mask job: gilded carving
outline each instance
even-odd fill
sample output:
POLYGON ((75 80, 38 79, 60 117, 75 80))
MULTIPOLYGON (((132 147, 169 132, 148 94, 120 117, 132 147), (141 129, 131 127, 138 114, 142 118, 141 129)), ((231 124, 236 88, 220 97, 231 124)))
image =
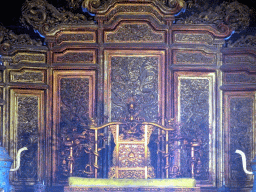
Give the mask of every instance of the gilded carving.
POLYGON ((7 29, 1 25, 0 26, 0 52, 5 53, 9 53, 7 52, 13 49, 13 46, 22 46, 31 45, 38 46, 42 46, 42 44, 41 40, 37 39, 38 40, 33 39, 32 40, 28 34, 22 34, 18 35, 16 34, 12 31, 7 29))
POLYGON ((224 26, 226 25, 227 26, 232 30, 237 32, 241 31, 245 29, 249 26, 250 18, 250 10, 247 6, 240 3, 236 1, 230 3, 228 2, 224 2, 220 5, 214 8, 211 5, 204 2, 202 4, 207 6, 202 6, 199 4, 195 4, 195 5, 192 10, 191 8, 191 13, 189 13, 189 8, 186 12, 186 14, 190 16, 185 18, 181 18, 182 14, 177 21, 177 23, 188 24, 215 24, 218 28, 220 31, 224 31, 229 30, 224 26))
POLYGON ((143 118, 146 121, 150 121, 150 122, 158 120, 158 72, 159 58, 152 56, 134 56, 130 57, 122 56, 118 57, 116 56, 111 58, 111 97, 112 105, 111 114, 112 120, 120 121, 126 117, 127 113, 127 109, 125 105, 131 97, 137 100, 139 117, 143 118))
POLYGON ((58 63, 95 63, 95 52, 93 51, 86 51, 88 52, 83 51, 79 52, 74 52, 68 51, 63 54, 55 54, 55 58, 54 61, 58 63))
POLYGON ((94 22, 87 19, 85 15, 79 14, 74 14, 71 12, 66 11, 55 8, 54 6, 50 4, 45 0, 25 0, 27 1, 23 4, 22 11, 22 16, 21 21, 24 26, 28 27, 32 26, 35 30, 39 31, 41 34, 45 34, 55 27, 62 24, 94 24, 94 22))
POLYGON ((242 150, 246 155, 247 158, 249 158, 247 162, 247 167, 250 167, 249 163, 253 157, 252 150, 254 141, 253 140, 254 105, 254 101, 253 97, 236 97, 230 98, 230 115, 229 119, 230 125, 229 124, 230 144, 230 150, 229 152, 230 156, 229 161, 229 165, 231 170, 230 175, 230 179, 235 182, 236 187, 240 187, 244 186, 244 183, 249 179, 247 175, 243 171, 241 158, 235 153, 236 149, 242 150))
POLYGON ((186 52, 182 52, 176 51, 174 56, 175 58, 174 60, 174 64, 206 64, 211 65, 216 64, 216 56, 212 54, 207 54, 197 51, 192 52, 184 51, 186 52))
POLYGON ((18 171, 18 177, 21 179, 28 179, 37 180, 38 176, 38 163, 37 158, 38 150, 39 134, 38 130, 39 130, 38 124, 39 126, 38 117, 39 117, 38 112, 39 108, 38 97, 36 96, 18 96, 17 99, 17 110, 18 108, 17 115, 18 113, 17 122, 17 136, 18 140, 17 144, 17 148, 21 148, 22 147, 27 146, 29 150, 21 156, 21 166, 19 170, 18 171))
POLYGON ((95 37, 95 33, 93 32, 79 32, 67 33, 64 32, 62 33, 58 36, 57 36, 56 40, 57 44, 65 43, 68 42, 66 43, 72 42, 72 43, 76 42, 87 43, 95 43, 96 41, 95 37))
POLYGON ((199 34, 193 33, 194 34, 184 33, 175 33, 174 36, 174 42, 181 43, 187 43, 189 44, 194 43, 198 44, 201 43, 205 43, 210 45, 212 44, 214 39, 213 38, 211 35, 203 33, 202 34, 198 33, 199 34))
MULTIPOLYGON (((208 180, 209 168, 209 136, 210 132, 209 117, 211 112, 209 103, 210 97, 209 89, 210 83, 208 79, 200 78, 196 79, 192 78, 180 78, 180 105, 180 124, 181 122, 180 130, 180 134, 189 140, 196 139, 202 142, 202 152, 201 156, 202 168, 201 174, 197 178, 201 180, 208 180)), ((181 151, 181 174, 186 177, 189 176, 190 165, 188 163, 188 157, 183 148, 181 151)))
POLYGON ((33 70, 21 70, 20 72, 16 71, 10 71, 10 82, 16 82, 33 83, 44 83, 44 73, 43 71, 33 70))
POLYGON ((46 58, 45 54, 31 53, 19 53, 15 54, 15 55, 12 60, 12 65, 16 65, 22 63, 39 63, 43 64, 46 63, 46 58))
POLYGON ((149 25, 144 23, 139 23, 141 24, 123 24, 119 26, 118 26, 117 30, 109 32, 105 32, 105 40, 107 43, 111 43, 130 42, 143 42, 147 43, 158 42, 164 42, 164 33, 155 32, 149 25))

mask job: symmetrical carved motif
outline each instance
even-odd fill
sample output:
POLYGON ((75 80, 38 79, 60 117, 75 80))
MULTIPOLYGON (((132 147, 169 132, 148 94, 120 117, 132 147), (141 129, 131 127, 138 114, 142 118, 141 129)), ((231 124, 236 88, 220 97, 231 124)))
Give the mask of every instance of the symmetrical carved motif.
POLYGON ((68 51, 63 54, 55 54, 54 62, 55 61, 57 63, 95 63, 95 52, 93 51, 84 51, 78 52, 68 51))
POLYGON ((145 23, 142 23, 138 24, 123 24, 119 26, 118 26, 117 30, 109 32, 105 32, 105 41, 109 43, 132 42, 141 42, 150 43, 155 42, 157 43, 162 42, 163 44, 164 40, 164 33, 161 33, 153 31, 152 27, 145 23))
MULTIPOLYGON (((209 90, 210 86, 209 80, 205 78, 198 79, 192 78, 180 78, 180 104, 180 122, 181 124, 180 129, 180 133, 183 137, 191 139, 196 139, 203 143, 201 150, 202 150, 201 158, 202 166, 202 171, 198 178, 198 179, 203 180, 207 180, 209 172, 209 142, 210 126, 209 124, 210 108, 209 104, 210 96, 209 90)), ((189 171, 188 156, 183 152, 181 152, 181 172, 183 176, 189 176, 189 171)))
POLYGON ((255 47, 256 45, 256 36, 249 35, 247 36, 243 36, 239 39, 234 42, 230 41, 232 40, 228 41, 228 43, 227 44, 229 48, 238 47, 255 47))
POLYGON ((8 53, 12 48, 14 46, 22 46, 29 45, 42 46, 42 42, 39 40, 37 40, 31 39, 29 35, 27 34, 16 35, 15 33, 10 30, 9 30, 4 27, 0 25, 0 52, 4 53, 8 53))
POLYGON ((230 122, 229 126, 230 138, 230 156, 229 161, 230 169, 230 179, 237 184, 235 186, 243 186, 245 182, 249 179, 243 170, 241 158, 235 153, 236 149, 242 150, 246 155, 247 158, 249 158, 247 162, 247 167, 250 167, 249 163, 253 157, 252 150, 254 141, 253 140, 253 130, 254 108, 254 99, 251 97, 234 97, 230 99, 230 118, 229 122, 230 122))
POLYGON ((32 26, 35 30, 39 31, 41 34, 45 34, 51 30, 52 28, 57 26, 61 24, 95 24, 91 21, 88 21, 86 17, 84 15, 80 14, 74 14, 70 12, 56 9, 53 5, 49 4, 46 0, 25 0, 27 1, 23 4, 22 11, 22 16, 21 21, 24 26, 28 27, 32 26))
POLYGON ((198 44, 203 43, 209 44, 211 45, 212 44, 214 39, 213 38, 210 34, 196 33, 191 34, 187 33, 183 33, 179 32, 181 33, 175 33, 174 36, 174 42, 181 43, 187 43, 189 44, 194 43, 198 44))
POLYGON ((10 74, 10 82, 16 82, 33 83, 44 83, 44 72, 40 71, 26 70, 22 70, 21 72, 11 71, 10 74))
POLYGON ((38 123, 39 125, 38 118, 39 116, 38 111, 39 105, 37 96, 18 96, 17 99, 18 108, 17 115, 18 113, 17 122, 17 138, 19 138, 17 144, 17 148, 21 148, 22 147, 27 146, 29 150, 25 153, 22 155, 21 162, 21 166, 19 170, 18 171, 18 176, 20 179, 27 180, 37 180, 38 174, 38 163, 37 158, 38 150, 39 134, 38 129, 39 131, 38 123))
POLYGON ((245 29, 249 26, 250 17, 249 16, 250 11, 248 7, 236 1, 234 2, 228 3, 230 2, 224 2, 220 5, 214 8, 209 5, 210 6, 203 7, 198 4, 196 4, 196 10, 191 9, 192 13, 190 14, 189 14, 187 9, 186 14, 191 15, 182 20, 181 18, 176 22, 178 23, 189 24, 214 24, 222 31, 227 29, 223 26, 223 24, 228 26, 231 30, 233 30, 237 32, 241 31, 245 29))
POLYGON ((175 51, 174 54, 174 64, 204 64, 211 65, 216 64, 216 56, 213 54, 205 54, 204 52, 198 51, 175 51))
POLYGON ((118 57, 111 57, 111 97, 112 105, 111 114, 112 120, 120 121, 127 116, 124 112, 126 111, 125 103, 127 103, 130 98, 135 98, 138 105, 137 107, 140 109, 139 114, 140 117, 145 119, 145 121, 150 121, 150 122, 158 120, 158 66, 160 61, 158 57, 144 56, 143 57, 139 56, 125 57, 126 56, 118 57))

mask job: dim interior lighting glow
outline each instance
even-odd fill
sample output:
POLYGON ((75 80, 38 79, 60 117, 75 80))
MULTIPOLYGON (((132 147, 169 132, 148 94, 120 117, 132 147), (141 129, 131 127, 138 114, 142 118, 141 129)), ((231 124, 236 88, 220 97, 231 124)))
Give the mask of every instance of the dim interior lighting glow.
POLYGON ((42 35, 38 30, 34 30, 34 32, 39 34, 40 36, 40 37, 44 38, 46 37, 42 35))
POLYGON ((232 31, 231 35, 224 39, 227 40, 231 38, 231 37, 235 32, 236 31, 232 31))

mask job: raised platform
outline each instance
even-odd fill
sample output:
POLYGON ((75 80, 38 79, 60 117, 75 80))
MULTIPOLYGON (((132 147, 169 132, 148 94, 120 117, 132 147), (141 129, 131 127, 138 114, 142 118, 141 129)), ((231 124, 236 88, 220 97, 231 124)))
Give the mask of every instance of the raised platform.
POLYGON ((130 191, 148 191, 169 192, 200 192, 200 188, 195 187, 196 182, 195 179, 186 178, 178 179, 99 179, 87 178, 73 177, 69 177, 69 186, 65 187, 64 190, 65 192, 98 191, 96 192, 111 191, 127 192, 130 191))

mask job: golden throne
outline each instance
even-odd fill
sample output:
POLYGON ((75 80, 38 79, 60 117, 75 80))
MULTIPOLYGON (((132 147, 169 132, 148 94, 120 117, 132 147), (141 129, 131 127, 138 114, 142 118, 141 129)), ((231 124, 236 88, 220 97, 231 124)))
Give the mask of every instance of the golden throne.
POLYGON ((140 179, 155 178, 154 170, 150 162, 150 152, 148 146, 150 137, 152 133, 153 129, 153 125, 143 124, 138 124, 134 122, 127 124, 123 124, 111 125, 110 128, 114 138, 115 146, 116 144, 113 154, 113 165, 110 169, 109 174, 109 178, 130 179, 140 179), (139 130, 136 128, 139 127, 139 130))

